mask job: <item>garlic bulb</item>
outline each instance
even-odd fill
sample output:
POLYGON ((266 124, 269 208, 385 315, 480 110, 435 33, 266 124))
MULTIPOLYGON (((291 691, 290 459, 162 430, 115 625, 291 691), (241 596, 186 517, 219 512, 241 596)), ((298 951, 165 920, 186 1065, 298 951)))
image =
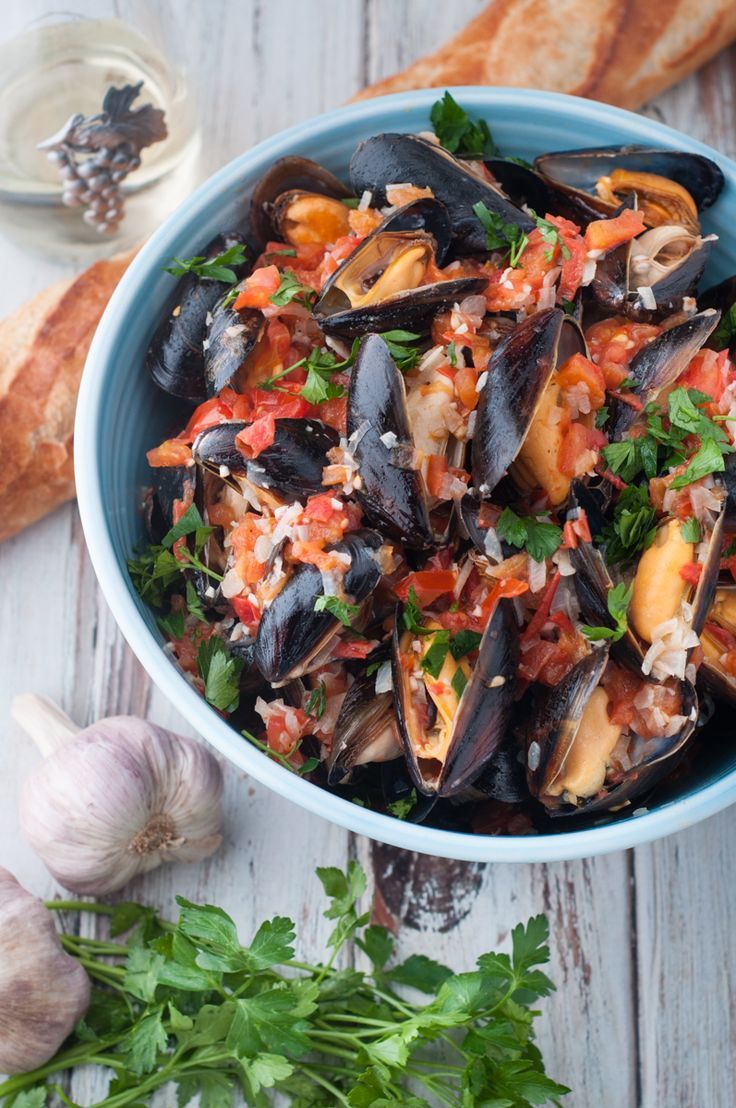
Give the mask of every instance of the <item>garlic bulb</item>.
POLYGON ((87 1011, 90 997, 90 982, 82 966, 62 949, 51 915, 42 902, 23 888, 11 873, 0 867, 0 1072, 8 1074, 24 1073, 48 1061, 71 1032, 75 1024, 87 1011))
POLYGON ((26 836, 55 878, 65 887, 77 893, 99 896, 117 890, 138 874, 166 862, 196 862, 212 854, 220 844, 222 773, 216 758, 202 745, 135 717, 122 716, 103 719, 81 731, 51 701, 28 694, 15 698, 11 709, 14 717, 34 739, 46 757, 24 783, 20 804, 20 822, 26 836))

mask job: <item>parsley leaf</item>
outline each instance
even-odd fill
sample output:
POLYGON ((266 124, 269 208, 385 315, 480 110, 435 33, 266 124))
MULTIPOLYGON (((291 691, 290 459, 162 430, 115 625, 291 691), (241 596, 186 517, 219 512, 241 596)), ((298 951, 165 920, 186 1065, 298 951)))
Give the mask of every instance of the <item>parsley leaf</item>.
POLYGON ((451 681, 451 686, 459 701, 467 684, 467 678, 462 668, 458 667, 451 681))
POLYGON ((680 528, 681 536, 684 542, 693 543, 699 543, 701 536, 701 530, 700 525, 697 519, 693 517, 684 521, 680 528))
POLYGON ((307 714, 318 720, 320 720, 324 714, 326 703, 326 686, 324 681, 320 680, 317 685, 311 692, 307 700, 306 707, 307 714))
POLYGON ((509 263, 513 269, 519 266, 521 256, 528 243, 528 237, 522 229, 512 224, 505 223, 498 213, 490 211, 483 202, 480 201, 473 206, 473 211, 483 226, 486 234, 486 247, 488 251, 503 250, 509 250, 509 263))
POLYGON ((188 273, 192 273, 202 278, 235 284, 238 279, 237 275, 231 267, 243 265, 246 258, 246 247, 242 244, 236 244, 209 260, 204 256, 197 256, 184 260, 174 257, 172 266, 164 267, 165 271, 175 277, 181 277, 188 273))
POLYGON ((486 158, 498 155, 498 150, 487 124, 484 120, 472 121, 466 111, 454 100, 449 91, 445 91, 444 96, 433 104, 430 115, 433 128, 441 144, 451 153, 463 156, 486 158))
POLYGON ((703 439, 699 449, 689 462, 685 471, 673 479, 670 488, 678 489, 696 481, 711 473, 725 471, 725 464, 721 447, 714 439, 709 437, 703 439))
POLYGON ((559 547, 562 541, 562 529, 557 525, 547 522, 541 522, 532 517, 519 517, 511 508, 505 508, 498 520, 496 527, 498 536, 518 548, 524 548, 535 561, 540 562, 551 556, 559 547))
POLYGON ((171 640, 177 641, 182 639, 185 631, 185 612, 181 609, 177 611, 171 610, 168 615, 161 617, 157 620, 159 626, 171 640))
POLYGON ((432 630, 432 641, 421 661, 421 667, 435 679, 438 678, 450 648, 450 630, 432 630))
POLYGON ((347 602, 336 596, 330 595, 325 595, 317 598, 314 605, 314 610, 318 612, 327 611, 340 621, 346 627, 350 627, 353 619, 357 616, 360 610, 360 605, 347 602))
POLYGON ((607 561, 612 565, 629 563, 650 546, 655 536, 657 514, 650 501, 648 487, 644 485, 630 485, 622 491, 614 507, 612 521, 605 526, 602 537, 605 544, 607 561))
POLYGON ((717 328, 711 338, 711 342, 716 350, 721 350, 731 346, 736 340, 736 301, 723 315, 717 328))
POLYGON ((453 339, 448 345, 446 349, 448 359, 451 367, 454 368, 457 366, 457 354, 455 341, 453 339))
POLYGON ((415 807, 417 800, 416 789, 413 788, 408 796, 400 798, 392 802, 387 805, 388 811, 396 818, 400 820, 406 819, 415 807))
POLYGON ((285 306, 298 297, 310 308, 316 297, 314 290, 301 282, 291 269, 285 268, 280 275, 280 286, 268 299, 277 306, 285 306))
POLYGON ((410 345, 422 337, 417 333, 403 330, 392 330, 379 334, 387 346, 392 358, 401 372, 405 372, 411 369, 416 365, 419 358, 419 349, 410 345))
POLYGON ((415 634, 419 635, 432 633, 423 627, 423 616, 413 584, 409 589, 408 596, 403 611, 402 620, 405 628, 415 634))
POLYGON ((609 407, 605 405, 596 412, 595 423, 596 429, 602 429, 608 421, 609 415, 609 407))
POLYGON ((454 659, 458 660, 477 649, 483 636, 478 632, 466 629, 456 632, 452 637, 450 643, 450 650, 454 659))
POLYGON ((581 624, 581 632, 592 641, 598 641, 604 639, 609 639, 614 642, 619 641, 624 635, 628 629, 627 613, 633 592, 633 583, 628 587, 622 582, 608 590, 607 603, 608 610, 615 624, 615 628, 603 627, 593 627, 581 624))
POLYGON ((199 647, 196 661, 198 670, 205 684, 204 692, 206 700, 214 707, 229 714, 237 708, 239 701, 239 680, 244 664, 244 660, 231 655, 222 639, 213 634, 209 639, 203 641, 199 647))

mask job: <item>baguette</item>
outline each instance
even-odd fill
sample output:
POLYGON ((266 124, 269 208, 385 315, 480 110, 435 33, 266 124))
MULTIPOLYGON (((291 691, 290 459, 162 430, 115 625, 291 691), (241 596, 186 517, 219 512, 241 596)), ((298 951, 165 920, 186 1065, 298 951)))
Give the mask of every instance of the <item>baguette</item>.
POLYGON ((362 99, 405 90, 463 85, 531 87, 568 93, 634 109, 701 66, 736 38, 736 0, 492 0, 475 19, 435 52, 422 57, 398 74, 365 88, 355 99, 362 99))
POLYGON ((0 440, 4 462, 0 470, 0 541, 4 541, 75 495, 73 472, 73 427, 78 386, 92 338, 112 292, 136 251, 104 261, 98 261, 77 277, 57 282, 33 298, 0 323, 0 440))

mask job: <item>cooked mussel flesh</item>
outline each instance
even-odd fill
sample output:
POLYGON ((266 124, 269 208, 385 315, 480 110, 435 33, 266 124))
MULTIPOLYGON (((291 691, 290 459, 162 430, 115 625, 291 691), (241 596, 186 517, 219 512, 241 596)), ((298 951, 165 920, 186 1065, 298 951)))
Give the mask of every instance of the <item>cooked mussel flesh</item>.
MULTIPOLYGON (((308 198, 319 197, 338 202, 351 197, 350 190, 328 170, 312 160, 299 156, 287 156, 276 161, 255 186, 251 199, 250 224, 254 238, 262 247, 272 238, 283 238, 297 246, 301 242, 321 240, 308 237, 312 227, 312 234, 319 228, 327 229, 325 219, 334 227, 338 218, 337 208, 325 207, 308 198), (299 198, 307 199, 306 203, 292 209, 289 216, 289 207, 299 198), (286 230, 295 235, 295 239, 286 238, 286 230)), ((346 224, 348 209, 341 204, 346 224)))
MULTIPOLYGON (((188 273, 178 281, 166 315, 153 337, 146 356, 146 366, 156 384, 167 393, 191 401, 202 401, 208 396, 204 370, 204 350, 209 316, 217 303, 230 286, 224 282, 188 273)), ((206 259, 211 260, 237 244, 244 244, 244 238, 234 231, 216 236, 203 252, 206 259)), ((239 278, 246 275, 250 262, 233 268, 239 278)))

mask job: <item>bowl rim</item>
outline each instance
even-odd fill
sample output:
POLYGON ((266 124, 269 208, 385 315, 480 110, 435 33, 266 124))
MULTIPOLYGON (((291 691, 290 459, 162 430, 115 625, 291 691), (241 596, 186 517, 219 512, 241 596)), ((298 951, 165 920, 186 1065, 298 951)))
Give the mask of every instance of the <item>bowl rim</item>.
MULTIPOLYGON (((98 449, 105 383, 118 333, 123 327, 133 299, 153 268, 176 253, 175 242, 187 234, 198 211, 238 184, 253 161, 281 157, 303 140, 323 133, 328 141, 332 126, 374 120, 378 131, 383 117, 407 111, 428 108, 444 91, 436 88, 392 94, 344 106, 293 125, 250 148, 205 180, 165 221, 146 242, 122 278, 105 311, 90 348, 81 382, 75 422, 74 453, 78 504, 88 550, 101 590, 123 635, 153 682, 202 737, 228 760, 286 799, 348 830, 408 850, 465 861, 534 863, 574 860, 640 845, 683 829, 720 811, 736 800, 736 769, 689 795, 667 802, 663 807, 599 826, 553 834, 496 836, 444 830, 407 822, 364 808, 310 783, 268 758, 241 737, 205 703, 163 651, 139 612, 116 554, 103 501, 98 449)), ((576 119, 635 128, 634 141, 681 148, 713 158, 736 187, 736 163, 703 143, 654 120, 609 105, 559 93, 505 87, 449 86, 451 93, 471 110, 520 110, 525 114, 555 106, 573 125, 576 119)))

